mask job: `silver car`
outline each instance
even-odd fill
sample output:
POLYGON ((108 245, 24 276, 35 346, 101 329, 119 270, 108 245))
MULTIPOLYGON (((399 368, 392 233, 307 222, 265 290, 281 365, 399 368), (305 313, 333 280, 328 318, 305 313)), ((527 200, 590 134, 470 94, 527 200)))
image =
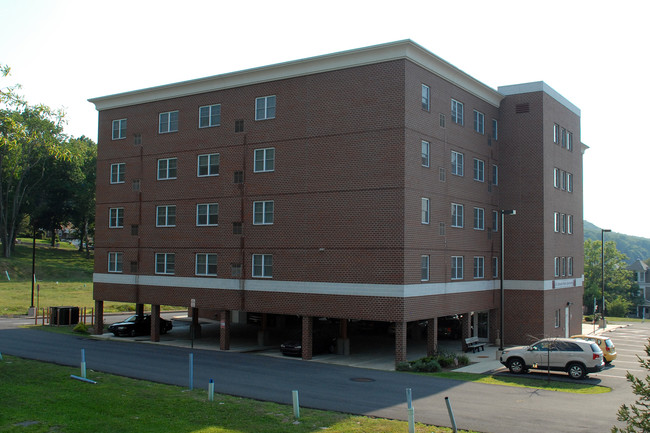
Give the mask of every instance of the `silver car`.
POLYGON ((539 341, 529 346, 520 346, 505 350, 501 353, 500 362, 507 367, 513 373, 517 374, 526 372, 530 369, 561 371, 567 372, 572 379, 582 379, 589 373, 601 371, 604 366, 603 352, 596 343, 579 339, 557 338, 548 338, 539 341))

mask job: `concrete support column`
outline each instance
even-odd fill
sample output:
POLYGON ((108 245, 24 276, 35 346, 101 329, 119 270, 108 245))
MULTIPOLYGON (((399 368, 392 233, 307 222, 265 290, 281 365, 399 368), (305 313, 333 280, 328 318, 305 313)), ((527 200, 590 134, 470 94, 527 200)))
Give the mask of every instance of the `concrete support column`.
POLYGON ((102 335, 104 331, 104 324, 103 305, 103 301, 99 300, 95 300, 95 318, 94 333, 97 335, 102 335))
POLYGON ((438 350, 438 317, 427 320, 427 356, 433 356, 437 354, 438 350))
POLYGON ((136 315, 141 316, 145 315, 144 314, 144 304, 136 304, 135 309, 135 311, 136 315))
POLYGON ((193 338, 200 338, 201 336, 201 326, 199 322, 199 319, 198 308, 191 308, 191 315, 192 319, 191 324, 191 328, 190 332, 193 333, 193 338))
POLYGON ((160 342, 160 305, 152 304, 151 309, 151 342, 160 342))
POLYGON ((500 318, 498 309, 491 309, 489 312, 489 341, 497 345, 500 345, 500 339, 499 322, 500 318))
POLYGON ((220 312, 220 350, 230 350, 230 327, 231 323, 230 316, 231 314, 229 310, 224 310, 220 312))
POLYGON ((302 319, 302 360, 308 360, 312 359, 313 351, 313 318, 309 316, 303 316, 302 319))
POLYGON ((407 361, 407 326, 406 322, 395 322, 395 365, 407 361))
POLYGON ((268 345, 269 340, 268 329, 268 320, 267 313, 262 313, 261 321, 260 326, 257 337, 259 347, 260 346, 264 346, 268 345))
POLYGON ((470 312, 462 314, 461 323, 461 338, 462 348, 465 352, 467 348, 465 343, 465 339, 471 337, 471 321, 472 317, 470 312))
POLYGON ((336 353, 339 355, 350 355, 350 342, 347 331, 348 325, 348 319, 340 319, 339 334, 337 340, 337 344, 336 353))

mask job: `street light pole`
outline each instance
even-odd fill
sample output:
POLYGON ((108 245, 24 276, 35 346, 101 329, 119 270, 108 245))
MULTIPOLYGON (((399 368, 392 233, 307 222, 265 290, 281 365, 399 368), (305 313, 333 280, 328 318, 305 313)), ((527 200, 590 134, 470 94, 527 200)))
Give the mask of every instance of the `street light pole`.
POLYGON ((605 270, 604 263, 604 232, 611 232, 611 229, 601 229, 601 270, 602 292, 602 308, 601 312, 602 324, 602 328, 605 329, 606 328, 605 315, 605 281, 604 268, 605 270))
POLYGON ((500 262, 500 334, 500 345, 499 350, 502 351, 504 350, 504 306, 505 302, 504 283, 504 242, 505 238, 504 234, 505 230, 504 223, 504 215, 516 215, 516 210, 512 210, 500 210, 501 228, 500 262))

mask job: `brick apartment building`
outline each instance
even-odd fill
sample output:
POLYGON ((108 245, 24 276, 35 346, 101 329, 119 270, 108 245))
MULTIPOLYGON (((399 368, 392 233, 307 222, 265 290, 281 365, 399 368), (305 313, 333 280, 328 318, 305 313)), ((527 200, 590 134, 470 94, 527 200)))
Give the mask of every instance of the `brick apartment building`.
POLYGON ((353 350, 356 336, 347 331, 350 321, 376 321, 394 324, 396 362, 406 359, 409 326, 425 322, 428 352, 436 349, 438 318, 460 314, 463 334, 495 342, 500 336, 501 277, 504 281, 504 344, 527 343, 534 337, 571 335, 580 332, 583 280, 582 152, 579 109, 541 81, 492 89, 414 43, 406 40, 92 99, 99 113, 96 232, 94 290, 98 330, 103 324, 103 301, 120 301, 152 305, 152 340, 158 340, 157 319, 161 305, 187 306, 192 318, 207 317, 221 320, 220 348, 229 349, 231 324, 251 315, 268 316, 301 317, 303 358, 311 358, 313 324, 319 318, 338 319, 340 350, 353 350), (505 236, 505 273, 500 275, 501 235, 505 236), (516 215, 506 215, 503 234, 500 211, 516 209, 516 215))

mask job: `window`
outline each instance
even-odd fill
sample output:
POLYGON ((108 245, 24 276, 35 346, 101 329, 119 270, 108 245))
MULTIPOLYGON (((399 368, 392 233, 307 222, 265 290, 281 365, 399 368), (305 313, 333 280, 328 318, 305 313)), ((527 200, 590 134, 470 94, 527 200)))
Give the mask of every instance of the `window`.
POLYGON ((441 236, 445 236, 446 232, 446 226, 444 222, 440 222, 439 225, 439 235, 441 236))
POLYGON ((573 192, 573 176, 572 174, 567 172, 566 175, 566 190, 569 192, 573 192))
POLYGON ((130 264, 130 272, 133 273, 137 273, 138 271, 138 262, 136 261, 131 261, 130 264))
POLYGON ((112 120, 112 139, 115 140, 127 138, 126 137, 127 119, 121 119, 117 120, 112 120))
POLYGON ((244 132, 244 120, 240 119, 239 120, 235 120, 235 133, 244 132))
POLYGON ((484 182, 484 161, 474 158, 473 162, 474 162, 473 166, 474 180, 481 182, 484 182))
POLYGON ((252 276, 255 278, 272 278, 273 262, 273 256, 269 254, 252 254, 252 276))
POLYGON ((499 272, 498 257, 493 257, 492 260, 492 274, 493 278, 498 278, 499 276, 499 272))
POLYGON ((492 139, 496 141, 498 140, 498 123, 496 119, 492 119, 492 139))
POLYGON ((451 156, 452 174, 460 176, 464 176, 464 155, 458 152, 452 151, 451 156))
POLYGON ((566 173, 565 171, 561 171, 560 176, 560 183, 561 181, 560 187, 562 190, 566 190, 566 173))
POLYGON ((430 260, 428 255, 422 255, 421 258, 421 281, 428 281, 429 279, 429 260, 430 260))
POLYGON ((474 278, 476 279, 480 279, 484 278, 484 257, 476 256, 478 257, 474 257, 474 278))
POLYGON ((109 228, 123 228, 124 212, 124 208, 109 208, 109 228))
POLYGON ((155 253, 155 274, 164 274, 173 275, 175 272, 175 253, 155 253))
POLYGON ((445 115, 441 113, 439 116, 439 124, 441 128, 445 128, 446 126, 446 117, 445 115))
POLYGON ((262 120, 271 119, 275 118, 276 104, 276 96, 268 96, 256 98, 256 109, 255 120, 262 120))
POLYGON ((560 326, 560 316, 561 312, 560 309, 556 309, 558 310, 555 310, 555 328, 559 328, 560 326))
POLYGON ((231 276, 234 277, 241 277, 242 271, 242 265, 239 263, 231 263, 231 276))
POLYGON ((134 135, 134 145, 141 145, 142 143, 142 135, 139 133, 135 134, 134 135))
POLYGON ((566 148, 567 146, 567 132, 565 128, 561 128, 561 146, 562 148, 566 148))
POLYGON ((497 211, 493 211, 492 213, 493 217, 492 222, 492 229, 495 233, 496 232, 499 230, 499 212, 497 211))
POLYGON ((561 274, 562 276, 566 276, 566 268, 567 262, 566 257, 561 257, 561 274))
POLYGON ((463 109, 463 104, 453 99, 451 101, 451 114, 452 122, 462 125, 464 124, 463 109))
POLYGON ((567 215, 567 234, 573 234, 573 224, 574 218, 573 220, 573 215, 567 215))
POLYGON ((459 204, 452 203, 451 211, 452 213, 452 221, 451 226, 453 227, 457 227, 462 228, 463 226, 463 205, 459 204))
POLYGON ((484 230, 485 226, 484 221, 484 209, 480 208, 474 208, 474 229, 477 230, 484 230))
POLYGON ((555 257, 554 260, 554 275, 555 277, 559 277, 560 275, 560 257, 555 257))
POLYGON ((430 143, 426 141, 423 140, 421 143, 422 149, 422 166, 427 167, 429 167, 430 143))
POLYGON ((135 191, 139 191, 140 189, 140 179, 133 179, 132 184, 132 190, 135 191))
POLYGON ((554 231, 556 232, 560 232, 561 220, 561 216, 559 212, 554 212, 554 231))
POLYGON ((439 167, 439 179, 441 182, 445 182, 446 180, 446 169, 443 167, 439 167))
POLYGON ((558 124, 554 124, 553 129, 553 141, 555 144, 559 144, 560 140, 560 127, 558 124))
POLYGON ((566 233, 567 227, 567 215, 563 213, 561 215, 561 231, 562 233, 566 233))
POLYGON ((497 165, 493 165, 492 168, 492 184, 494 185, 498 185, 498 167, 497 165))
POLYGON ((173 111, 169 112, 159 113, 159 133, 167 133, 174 132, 178 131, 178 111, 173 111))
POLYGON ((430 206, 430 202, 428 198, 422 198, 421 201, 421 220, 422 224, 429 224, 430 206))
POLYGON ((451 278, 452 280, 456 280, 463 279, 463 257, 461 256, 452 256, 451 261, 451 278))
POLYGON ((567 257, 567 275, 569 276, 573 276, 573 257, 567 257))
POLYGON ((573 151, 573 135, 571 132, 567 132, 567 150, 572 151, 573 151))
POLYGON ((197 253, 195 263, 195 274, 201 276, 217 276, 217 254, 197 253))
POLYGON ((233 181, 235 184, 239 184, 244 183, 244 172, 242 171, 235 171, 234 174, 233 181))
POLYGON ((265 149, 256 149, 254 152, 254 172, 270 172, 274 171, 274 160, 275 148, 267 148, 265 149))
POLYGON ((561 184, 560 177, 560 171, 558 168, 554 168, 553 175, 553 177, 554 187, 559 189, 561 184))
POLYGON ((243 227, 242 222, 233 222, 232 225, 232 233, 235 235, 239 235, 243 234, 243 227))
POLYGON ((139 232, 139 225, 135 224, 133 225, 131 225, 131 235, 134 236, 138 236, 139 232))
POLYGON ((273 224, 274 218, 274 201, 258 201, 253 203, 253 225, 268 225, 273 224))
POLYGON ((123 269, 123 252, 108 252, 108 272, 122 273, 123 269))
POLYGON ((646 282, 646 278, 645 272, 637 272, 637 281, 642 283, 646 282))
POLYGON ((218 219, 219 207, 218 203, 213 203, 209 204, 197 204, 197 226, 214 226, 218 225, 218 219))
POLYGON ((484 134, 484 114, 476 110, 474 110, 474 130, 480 134, 484 134))
POLYGON ((177 173, 177 158, 169 158, 165 159, 158 159, 158 167, 157 180, 163 180, 176 179, 177 173))
POLYGON ((430 107, 430 88, 422 83, 422 109, 428 111, 429 111, 430 107))
POLYGON ((204 106, 199 108, 199 127, 202 128, 218 126, 220 125, 221 115, 221 104, 214 104, 216 105, 204 106))
POLYGON ((215 176, 219 174, 220 158, 220 154, 207 154, 198 156, 197 170, 197 176, 200 177, 211 176, 215 176))
POLYGON ((110 175, 110 183, 112 184, 125 183, 125 169, 126 163, 117 163, 111 164, 110 175))
POLYGON ((156 227, 174 227, 176 220, 176 205, 165 205, 163 206, 156 206, 156 227))

